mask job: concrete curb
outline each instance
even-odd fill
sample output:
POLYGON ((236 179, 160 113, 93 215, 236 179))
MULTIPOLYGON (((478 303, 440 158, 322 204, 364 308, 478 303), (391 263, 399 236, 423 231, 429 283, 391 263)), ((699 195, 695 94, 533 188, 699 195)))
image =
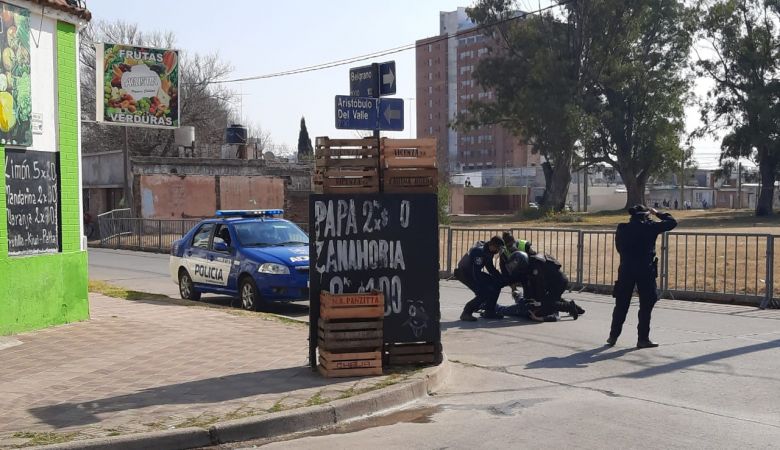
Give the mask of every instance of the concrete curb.
POLYGON ((193 427, 155 432, 142 433, 120 436, 83 440, 72 441, 67 443, 50 445, 38 447, 33 447, 34 449, 59 450, 95 449, 130 450, 143 450, 155 448, 164 449, 183 449, 208 446, 213 445, 207 430, 193 427))
POLYGON ((143 450, 151 448, 186 449, 248 440, 273 438, 289 434, 326 428, 349 420, 379 413, 389 409, 396 408, 424 397, 440 389, 446 381, 450 373, 450 363, 444 354, 440 365, 427 369, 420 375, 396 385, 343 400, 337 400, 326 405, 300 408, 282 412, 217 423, 208 429, 196 428, 188 428, 76 441, 33 448, 44 450, 107 449, 116 450, 143 450))

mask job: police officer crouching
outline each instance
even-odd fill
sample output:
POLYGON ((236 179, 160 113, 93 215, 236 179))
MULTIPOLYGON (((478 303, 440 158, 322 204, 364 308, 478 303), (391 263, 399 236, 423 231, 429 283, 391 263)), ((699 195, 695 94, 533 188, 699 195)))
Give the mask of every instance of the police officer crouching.
POLYGON ((503 283, 503 278, 496 268, 493 262, 494 256, 500 252, 504 245, 502 238, 494 235, 488 242, 479 241, 460 260, 454 274, 456 278, 473 292, 476 296, 466 304, 459 320, 466 321, 478 321, 472 314, 484 305, 486 313, 483 317, 490 319, 502 319, 503 315, 496 313, 496 305, 503 283), (488 273, 483 272, 483 268, 487 269, 488 273))
POLYGON ((559 261, 551 255, 534 252, 531 256, 522 251, 514 251, 506 263, 510 283, 521 283, 523 287, 523 293, 526 302, 530 304, 528 311, 528 318, 537 321, 553 321, 557 312, 568 312, 575 320, 586 312, 572 301, 563 300, 561 296, 568 286, 568 280, 559 261))
POLYGON ((620 257, 618 279, 615 284, 613 294, 616 303, 614 308, 611 329, 607 342, 608 346, 614 346, 621 332, 629 307, 635 285, 639 295, 638 332, 637 348, 658 347, 649 339, 651 312, 657 300, 656 281, 658 273, 655 249, 657 236, 678 226, 676 220, 668 213, 662 213, 642 205, 634 205, 628 211, 631 216, 629 222, 618 225, 615 238, 615 245, 620 257), (650 215, 655 215, 660 221, 651 220, 650 215))

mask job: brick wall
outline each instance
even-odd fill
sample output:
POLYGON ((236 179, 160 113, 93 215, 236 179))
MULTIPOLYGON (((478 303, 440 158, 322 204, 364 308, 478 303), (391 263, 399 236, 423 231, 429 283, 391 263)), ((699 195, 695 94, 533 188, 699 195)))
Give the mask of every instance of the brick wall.
POLYGON ((79 202, 79 186, 78 129, 79 112, 77 108, 78 88, 76 72, 77 55, 75 25, 59 21, 57 25, 57 36, 58 106, 59 145, 60 159, 62 252, 80 251, 80 236, 81 216, 79 202))

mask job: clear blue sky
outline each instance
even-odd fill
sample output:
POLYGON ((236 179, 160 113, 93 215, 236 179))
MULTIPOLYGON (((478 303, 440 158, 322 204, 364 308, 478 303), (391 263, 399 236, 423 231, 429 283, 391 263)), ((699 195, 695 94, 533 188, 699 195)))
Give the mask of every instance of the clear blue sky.
MULTIPOLYGON (((453 11, 459 6, 471 6, 473 0, 388 0, 383 2, 366 0, 301 0, 294 2, 243 0, 227 0, 220 2, 197 0, 178 1, 138 0, 123 2, 112 0, 91 0, 88 4, 95 20, 115 21, 120 20, 137 24, 145 31, 173 31, 177 37, 177 48, 190 52, 206 53, 217 52, 234 67, 233 78, 266 74, 313 65, 406 45, 439 33, 439 11, 453 11)), ((348 68, 372 62, 368 61, 309 73, 233 84, 232 88, 243 96, 235 106, 237 112, 242 109, 244 117, 271 133, 274 142, 296 149, 300 117, 306 118, 310 136, 357 137, 356 131, 334 129, 334 96, 349 94, 348 68)), ((397 96, 405 101, 405 128, 403 132, 385 134, 392 137, 416 136, 414 50, 409 50, 372 61, 395 60, 397 69, 397 96)), ((710 139, 696 142, 696 154, 701 166, 709 168, 717 163, 718 144, 710 139)), ((517 3, 527 12, 550 4, 550 0, 521 0, 517 3)), ((698 111, 688 108, 688 127, 698 125, 698 111)))

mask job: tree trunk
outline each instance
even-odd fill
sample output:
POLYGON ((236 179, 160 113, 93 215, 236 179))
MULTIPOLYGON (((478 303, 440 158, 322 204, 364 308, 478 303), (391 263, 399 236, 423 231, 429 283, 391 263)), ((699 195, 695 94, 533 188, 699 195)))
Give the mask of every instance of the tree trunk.
POLYGON ((626 205, 625 206, 626 209, 636 204, 644 204, 645 200, 645 194, 646 182, 637 178, 633 172, 627 171, 621 171, 621 177, 623 178, 623 182, 626 187, 627 193, 626 205))
POLYGON ((556 211, 560 211, 564 208, 571 180, 571 163, 569 158, 563 158, 566 162, 559 162, 553 166, 548 162, 544 162, 543 167, 546 187, 543 198, 543 208, 556 211))
POLYGON ((773 205, 774 185, 776 177, 776 165, 766 158, 759 167, 761 178, 761 190, 756 205, 756 216, 769 216, 773 214, 773 205))

